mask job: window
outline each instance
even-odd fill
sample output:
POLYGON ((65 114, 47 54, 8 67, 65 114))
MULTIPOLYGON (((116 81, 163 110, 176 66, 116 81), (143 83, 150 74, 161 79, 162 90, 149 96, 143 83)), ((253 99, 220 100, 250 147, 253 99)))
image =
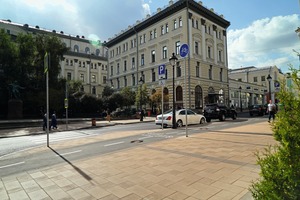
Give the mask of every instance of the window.
POLYGON ((200 28, 199 27, 198 24, 198 20, 196 20, 196 29, 200 28))
POLYGON ((135 76, 136 75, 132 74, 132 86, 135 86, 135 76))
POLYGON ((221 68, 220 71, 220 80, 222 83, 223 79, 223 68, 221 68))
POLYGON ((154 38, 157 38, 157 32, 155 28, 154 31, 154 38))
POLYGON ((90 50, 89 47, 86 47, 85 49, 85 53, 88 54, 90 54, 90 50))
POLYGON ((74 52, 79 52, 79 46, 78 45, 74 45, 74 52))
POLYGON ((144 54, 141 54, 141 66, 144 66, 144 54))
POLYGON ((196 69, 196 77, 200 77, 200 62, 197 62, 196 69))
POLYGON ((164 26, 166 26, 166 30, 165 30, 167 34, 169 30, 168 27, 168 23, 164 26))
POLYGON ((173 22, 174 26, 174 30, 177 29, 177 22, 176 18, 173 22))
POLYGON ((120 67, 118 62, 117 64, 117 74, 121 73, 120 72, 120 67))
POLYGON ((253 77, 253 82, 257 82, 257 77, 253 77))
POLYGON ((142 42, 143 40, 143 36, 140 36, 140 44, 144 43, 142 42))
POLYGON ((96 95, 96 87, 94 85, 92 88, 92 94, 95 95, 96 95))
POLYGON ((107 80, 107 77, 105 76, 103 76, 103 84, 106 84, 107 80))
POLYGON ((92 82, 95 83, 96 83, 96 75, 92 75, 92 82))
POLYGON ((183 99, 183 91, 181 86, 178 86, 176 89, 176 101, 182 101, 183 99))
POLYGON ((221 63, 222 59, 222 52, 223 51, 219 50, 219 59, 218 59, 221 63))
POLYGON ((73 60, 70 60, 70 66, 73 66, 73 60))
POLYGON ((209 79, 212 80, 212 65, 210 65, 209 71, 209 75, 208 73, 209 76, 209 79))
POLYGON ((143 37, 143 43, 146 43, 146 34, 144 34, 143 37))
POLYGON ((203 99, 202 101, 203 97, 202 89, 198 84, 195 88, 195 108, 198 109, 203 108, 203 99))
POLYGON ((195 27, 194 24, 194 19, 192 17, 192 27, 194 28, 195 27))
POLYGON ((156 74, 154 69, 152 69, 152 82, 155 82, 156 80, 156 74))
POLYGON ((261 81, 265 81, 265 79, 266 81, 265 76, 261 76, 261 81))
POLYGON ((182 17, 180 17, 179 20, 179 27, 182 27, 183 23, 182 25, 182 17))
POLYGON ((67 80, 72 80, 71 72, 68 72, 67 75, 67 80))
POLYGON ((177 77, 181 77, 181 69, 180 62, 177 62, 176 65, 176 71, 177 77))
POLYGON ((152 63, 155 62, 155 50, 152 50, 151 55, 151 59, 152 63))
POLYGON ((117 79, 117 89, 121 88, 120 87, 120 81, 118 77, 117 79))
POLYGON ((80 79, 83 83, 84 81, 84 74, 80 74, 80 79))
POLYGON ((167 47, 165 45, 163 48, 163 59, 166 59, 167 57, 167 47))
POLYGON ((110 57, 113 58, 114 56, 114 50, 111 50, 110 53, 110 57))
POLYGON ((208 58, 211 58, 211 47, 209 45, 207 51, 208 49, 208 58))
POLYGON ((175 43, 175 47, 176 55, 179 55, 180 51, 180 41, 178 41, 175 43))
POLYGON ((135 68, 135 58, 133 56, 132 61, 132 68, 135 68))
POLYGON ((165 31, 164 26, 161 26, 161 35, 164 35, 165 33, 165 31))
POLYGON ((113 73, 113 66, 111 66, 111 74, 110 74, 112 77, 113 73))
POLYGON ((67 58, 65 62, 67 66, 68 64, 69 66, 69 60, 67 58))
POLYGON ((124 78, 124 86, 127 87, 127 79, 125 75, 124 78))
POLYGON ((124 70, 126 73, 127 69, 127 62, 128 61, 124 60, 124 70))
POLYGON ((150 33, 150 40, 153 39, 153 31, 150 31, 149 35, 150 33))
POLYGON ((198 42, 195 42, 195 54, 199 55, 199 46, 198 42))

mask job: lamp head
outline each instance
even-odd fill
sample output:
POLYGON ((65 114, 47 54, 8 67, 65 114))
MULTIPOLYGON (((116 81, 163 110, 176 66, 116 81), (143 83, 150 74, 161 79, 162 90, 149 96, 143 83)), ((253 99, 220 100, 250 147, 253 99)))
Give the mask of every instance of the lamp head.
POLYGON ((172 66, 174 66, 176 62, 178 59, 175 55, 175 53, 172 53, 172 57, 170 57, 169 61, 172 66))
POLYGON ((273 78, 269 75, 271 74, 268 74, 267 79, 269 81, 273 80, 271 79, 273 78))

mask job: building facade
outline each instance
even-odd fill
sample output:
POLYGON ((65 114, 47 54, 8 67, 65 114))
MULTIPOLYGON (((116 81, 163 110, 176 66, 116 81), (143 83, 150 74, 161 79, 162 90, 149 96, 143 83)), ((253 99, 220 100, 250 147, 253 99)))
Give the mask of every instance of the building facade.
POLYGON ((192 0, 182 0, 174 1, 170 0, 168 6, 163 9, 158 8, 156 13, 140 21, 124 30, 106 43, 108 49, 108 78, 111 84, 114 88, 119 89, 128 86, 136 90, 142 82, 147 85, 148 93, 152 94, 160 87, 158 77, 158 67, 165 64, 166 72, 164 92, 170 96, 166 109, 171 105, 173 97, 176 99, 176 107, 186 107, 194 109, 202 109, 205 104, 215 102, 220 102, 229 104, 229 93, 226 28, 231 24, 211 9, 204 7, 201 2, 196 2, 192 0), (173 68, 169 63, 169 59, 172 55, 174 52, 178 60, 174 68, 175 80, 175 94, 173 94, 172 80, 173 68), (180 48, 182 44, 189 44, 189 53, 187 58, 180 58, 180 48))
MULTIPOLYGON (((242 87, 244 85, 243 89, 247 99, 245 99, 249 105, 255 104, 255 99, 261 95, 263 95, 263 103, 267 103, 270 98, 274 102, 278 101, 276 95, 280 90, 281 85, 280 81, 284 80, 285 76, 276 66, 271 66, 267 67, 257 68, 253 66, 249 67, 242 67, 238 69, 233 69, 229 70, 229 78, 236 81, 241 82, 242 87), (263 87, 265 88, 262 94, 259 88, 263 87), (270 74, 271 79, 267 79, 270 74)), ((230 86, 233 90, 234 86, 230 86)))
POLYGON ((54 30, 51 31, 46 29, 41 28, 38 26, 30 26, 27 24, 22 24, 14 23, 9 20, 0 20, 0 29, 3 29, 9 34, 13 37, 17 37, 18 33, 33 34, 53 34, 59 38, 70 50, 64 55, 63 59, 60 63, 61 71, 59 76, 65 78, 68 80, 82 81, 82 86, 81 91, 92 94, 96 96, 101 97, 103 89, 106 85, 107 75, 107 49, 98 41, 91 42, 83 36, 74 36, 66 34, 62 31, 58 32, 54 30))

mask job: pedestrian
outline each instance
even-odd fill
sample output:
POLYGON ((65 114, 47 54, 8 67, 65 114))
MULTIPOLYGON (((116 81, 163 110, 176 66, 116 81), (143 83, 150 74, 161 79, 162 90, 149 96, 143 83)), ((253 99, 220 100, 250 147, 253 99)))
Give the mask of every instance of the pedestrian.
POLYGON ((43 130, 45 131, 47 127, 47 116, 46 112, 43 116, 43 130))
POLYGON ((57 129, 57 122, 56 115, 55 111, 54 111, 51 117, 51 128, 54 129, 54 128, 57 129))
POLYGON ((110 114, 110 110, 108 108, 107 111, 107 119, 110 123, 111 119, 110 114))
POLYGON ((275 118, 276 108, 275 104, 272 103, 272 100, 269 100, 268 109, 269 118, 268 122, 270 122, 271 118, 272 118, 274 122, 275 118))

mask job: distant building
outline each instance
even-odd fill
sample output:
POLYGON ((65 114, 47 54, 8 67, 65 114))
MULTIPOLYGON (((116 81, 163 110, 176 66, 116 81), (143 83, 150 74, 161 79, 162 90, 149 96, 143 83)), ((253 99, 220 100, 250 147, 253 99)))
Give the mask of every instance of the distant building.
POLYGON ((51 31, 46 29, 41 28, 38 26, 31 26, 27 24, 23 24, 14 23, 9 20, 0 20, 0 29, 3 29, 9 34, 13 37, 17 37, 18 33, 33 34, 54 34, 63 41, 70 50, 64 55, 63 59, 60 64, 61 68, 61 72, 60 77, 64 77, 68 80, 81 80, 83 84, 82 91, 101 97, 103 89, 106 84, 107 76, 107 51, 105 47, 98 41, 94 41, 93 44, 87 39, 83 36, 74 36, 66 34, 62 31, 58 32, 54 30, 51 31))
POLYGON ((247 101, 250 105, 254 104, 255 98, 257 98, 259 95, 264 95, 264 99, 263 102, 267 103, 269 99, 271 99, 275 102, 279 101, 278 100, 276 96, 276 95, 280 90, 280 81, 284 79, 285 76, 280 69, 279 69, 275 66, 271 66, 267 67, 259 68, 252 66, 248 67, 242 67, 238 69, 230 69, 228 75, 230 79, 241 82, 241 85, 245 85, 243 89, 246 93, 247 101), (257 85, 257 87, 264 86, 265 90, 263 94, 258 90, 254 90, 255 88, 253 84, 257 85), (268 75, 270 75, 272 79, 270 80, 271 98, 269 95, 269 86, 268 75), (248 85, 246 84, 249 83, 248 85))
POLYGON ((171 108, 173 96, 176 100, 176 107, 185 107, 195 109, 202 109, 206 103, 219 102, 229 104, 228 62, 227 57, 227 29, 230 24, 222 15, 218 15, 213 9, 209 9, 203 6, 201 1, 197 2, 193 0, 180 0, 174 1, 170 0, 169 5, 162 9, 158 8, 156 13, 151 16, 149 15, 144 19, 122 31, 109 40, 106 45, 109 49, 108 56, 108 78, 111 84, 118 90, 126 86, 128 86, 136 90, 141 80, 146 84, 149 89, 148 93, 152 94, 160 87, 158 77, 158 67, 165 64, 166 70, 166 82, 164 86, 164 92, 169 95, 169 101, 165 105, 165 109, 171 108), (173 76, 172 67, 168 61, 174 52, 178 60, 175 67, 175 94, 173 94, 173 89, 172 84, 173 76), (186 58, 180 58, 180 48, 182 44, 189 44, 189 56, 186 58))

